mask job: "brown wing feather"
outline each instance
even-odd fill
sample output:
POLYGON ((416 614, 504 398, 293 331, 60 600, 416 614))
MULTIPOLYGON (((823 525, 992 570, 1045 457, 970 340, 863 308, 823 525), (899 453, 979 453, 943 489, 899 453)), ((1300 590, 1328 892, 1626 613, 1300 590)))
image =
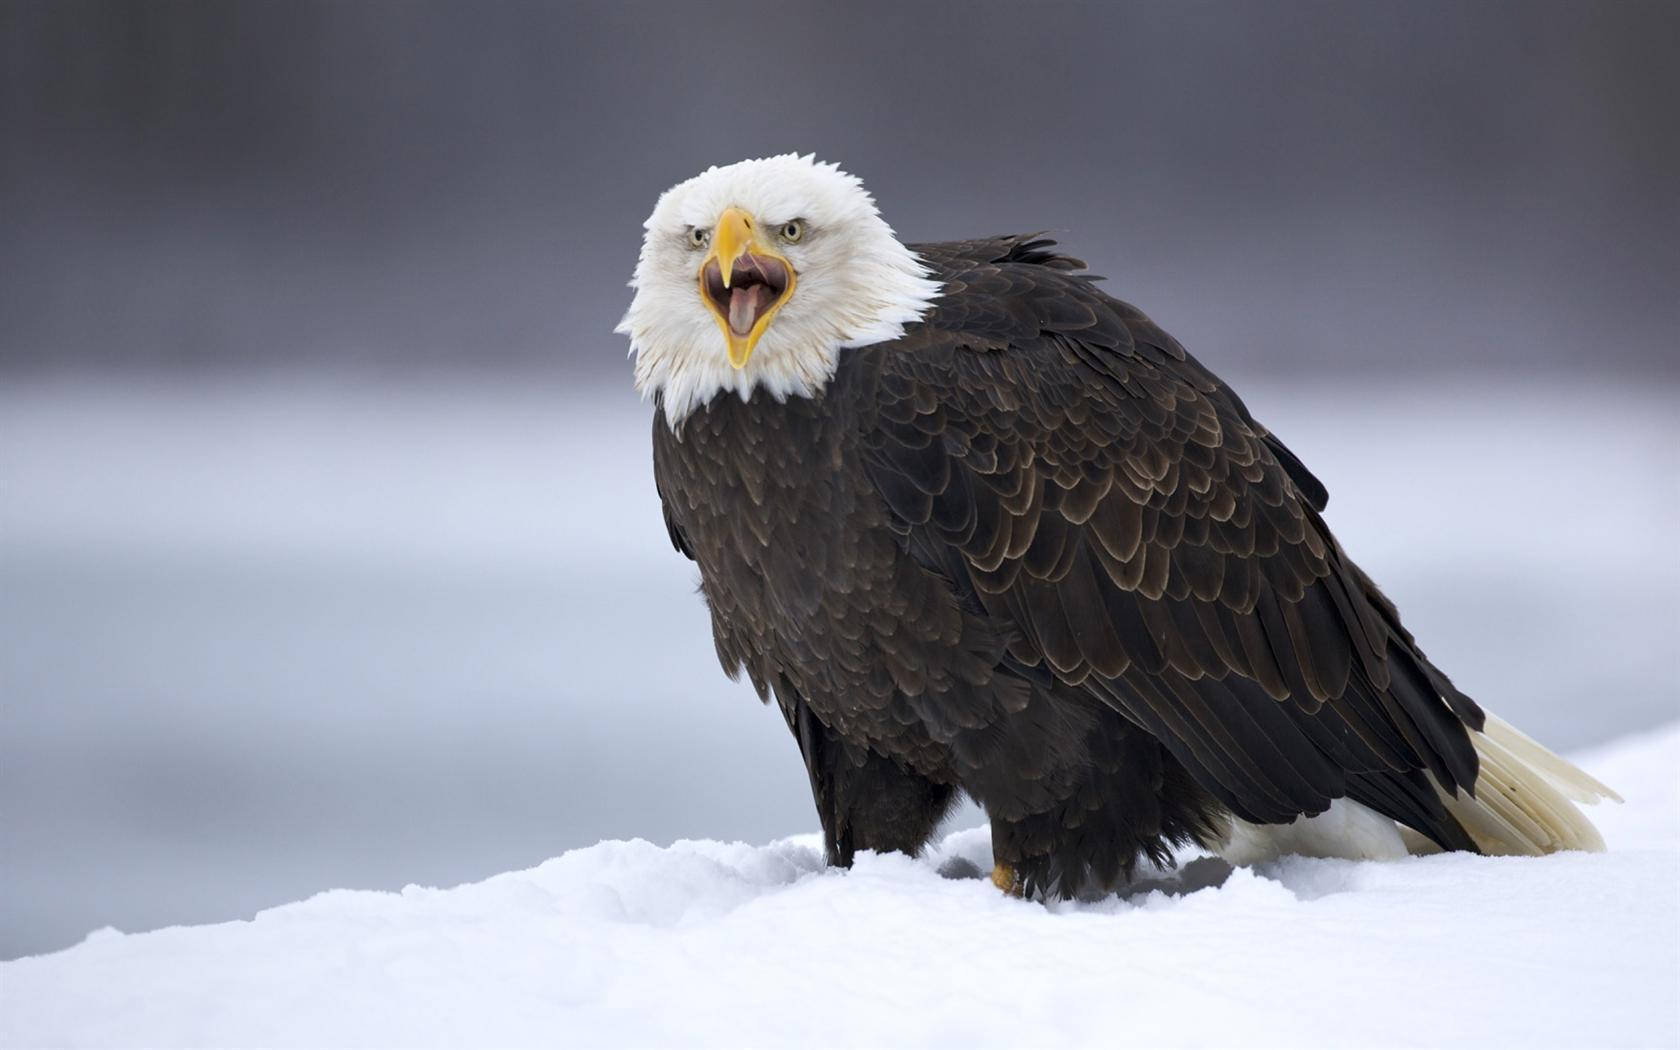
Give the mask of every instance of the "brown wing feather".
POLYGON ((1426 789, 1425 770, 1448 788, 1475 783, 1476 761, 1464 725, 1480 726, 1480 711, 1425 660, 1389 604, 1342 552, 1319 516, 1325 489, 1284 445, 1252 419, 1242 401, 1139 311, 1104 294, 1040 238, 1003 239, 917 247, 947 287, 934 312, 902 340, 861 351, 873 373, 868 470, 900 526, 967 598, 1019 630, 1015 655, 1091 692, 1158 736, 1207 788, 1245 819, 1283 822, 1349 794, 1458 849, 1469 841, 1426 789))

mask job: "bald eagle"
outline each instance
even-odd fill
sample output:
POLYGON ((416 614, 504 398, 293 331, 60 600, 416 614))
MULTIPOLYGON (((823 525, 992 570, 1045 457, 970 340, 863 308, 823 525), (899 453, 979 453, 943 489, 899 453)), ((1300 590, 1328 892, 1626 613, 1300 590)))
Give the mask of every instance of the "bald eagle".
POLYGON ((803 756, 831 864, 848 866, 857 850, 918 852, 960 794, 974 798, 991 821, 995 881, 1006 893, 1078 895, 1123 884, 1141 857, 1162 864, 1190 843, 1243 863, 1281 853, 1385 858, 1438 849, 1514 854, 1602 848, 1602 838, 1574 805, 1614 793, 1477 705, 1426 658, 1390 602, 1344 552, 1324 522, 1326 488, 1230 389, 1139 310, 1102 292, 1080 263, 1040 235, 903 245, 857 179, 810 156, 785 155, 712 168, 662 194, 647 222, 626 319, 637 389, 654 400, 653 464, 671 543, 696 563, 721 664, 778 706, 803 756))

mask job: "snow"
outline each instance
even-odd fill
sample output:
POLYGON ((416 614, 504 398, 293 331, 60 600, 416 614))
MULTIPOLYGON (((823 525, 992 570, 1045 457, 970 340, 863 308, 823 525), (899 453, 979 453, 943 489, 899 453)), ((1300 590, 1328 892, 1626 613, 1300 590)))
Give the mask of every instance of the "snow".
POLYGON ((129 935, 103 929, 67 951, 0 964, 0 1042, 7 1046, 368 1045, 1127 1045, 1648 1046, 1680 1043, 1680 723, 1576 757, 1584 767, 1625 794, 1627 805, 1593 810, 1612 847, 1608 854, 1496 859, 1449 855, 1381 863, 1287 859, 1229 873, 1209 858, 1102 900, 1046 906, 1002 897, 978 872, 990 866, 984 829, 956 832, 922 858, 864 855, 849 872, 825 870, 812 835, 767 844, 607 842, 569 852, 534 868, 448 889, 328 892, 239 921, 129 935))

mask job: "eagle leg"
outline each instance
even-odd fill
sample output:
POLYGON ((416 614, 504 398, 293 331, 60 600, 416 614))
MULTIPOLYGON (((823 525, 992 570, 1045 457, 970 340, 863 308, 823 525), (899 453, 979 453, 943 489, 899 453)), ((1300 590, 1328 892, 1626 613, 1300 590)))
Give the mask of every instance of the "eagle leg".
POLYGON ((847 742, 821 721, 803 699, 784 683, 778 683, 777 695, 805 761, 814 800, 823 829, 827 864, 849 868, 857 851, 919 853, 957 799, 955 787, 925 778, 894 759, 865 746, 847 742))

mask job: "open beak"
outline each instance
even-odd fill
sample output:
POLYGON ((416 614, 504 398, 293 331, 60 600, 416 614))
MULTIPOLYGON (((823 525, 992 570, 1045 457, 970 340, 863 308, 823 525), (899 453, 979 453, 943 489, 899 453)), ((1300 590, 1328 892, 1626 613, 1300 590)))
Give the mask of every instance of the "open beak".
POLYGON ((787 259, 759 240, 755 219, 741 208, 729 207, 722 214, 712 232, 711 250, 701 265, 698 277, 701 297, 714 315, 724 335, 731 364, 736 370, 744 367, 775 314, 793 293, 797 274, 787 259))

